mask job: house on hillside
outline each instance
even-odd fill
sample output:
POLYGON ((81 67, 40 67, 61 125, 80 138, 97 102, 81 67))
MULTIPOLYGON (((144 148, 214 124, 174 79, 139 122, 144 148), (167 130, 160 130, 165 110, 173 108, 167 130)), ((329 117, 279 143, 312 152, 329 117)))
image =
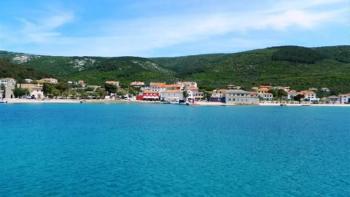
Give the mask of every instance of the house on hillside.
POLYGON ((54 78, 42 78, 44 79, 37 80, 37 83, 42 84, 58 84, 58 80, 54 78))
POLYGON ((118 89, 120 85, 119 81, 105 81, 105 84, 111 85, 117 87, 118 89))
POLYGON ((131 82, 130 85, 130 86, 138 88, 144 87, 145 85, 145 83, 141 81, 133 81, 135 82, 131 82))

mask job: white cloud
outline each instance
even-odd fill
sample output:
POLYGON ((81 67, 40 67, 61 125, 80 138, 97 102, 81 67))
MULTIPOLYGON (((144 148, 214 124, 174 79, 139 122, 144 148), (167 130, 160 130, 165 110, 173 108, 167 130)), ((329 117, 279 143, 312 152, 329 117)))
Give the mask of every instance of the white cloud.
POLYGON ((26 43, 44 43, 52 41, 52 39, 59 37, 62 34, 57 30, 61 27, 73 21, 75 15, 71 12, 61 11, 56 11, 53 13, 51 13, 47 16, 42 17, 35 20, 31 20, 24 18, 18 18, 21 24, 21 28, 20 33, 22 39, 19 41, 26 43))
MULTIPOLYGON (((101 55, 105 56, 128 55, 146 55, 151 54, 155 50, 181 44, 200 42, 205 42, 214 37, 235 33, 243 36, 235 38, 238 44, 244 44, 255 45, 244 38, 245 33, 252 31, 268 30, 281 31, 288 31, 290 28, 311 30, 330 22, 340 21, 349 10, 346 8, 338 9, 347 0, 312 0, 306 1, 298 0, 296 1, 283 1, 273 2, 258 10, 233 10, 229 12, 216 11, 207 13, 194 13, 185 15, 167 16, 162 16, 107 22, 102 21, 98 24, 94 24, 94 29, 103 29, 98 34, 94 33, 94 36, 88 35, 76 37, 60 31, 60 28, 69 23, 73 22, 75 17, 74 13, 67 11, 59 11, 51 12, 46 16, 36 20, 21 19, 21 29, 15 35, 7 34, 7 39, 21 44, 25 43, 31 45, 35 45, 47 50, 38 53, 53 53, 56 55, 101 55), (17 42, 15 38, 21 38, 17 42)), ((260 46, 259 42, 255 40, 256 46, 260 46)), ((264 43, 269 43, 265 39, 264 43)))

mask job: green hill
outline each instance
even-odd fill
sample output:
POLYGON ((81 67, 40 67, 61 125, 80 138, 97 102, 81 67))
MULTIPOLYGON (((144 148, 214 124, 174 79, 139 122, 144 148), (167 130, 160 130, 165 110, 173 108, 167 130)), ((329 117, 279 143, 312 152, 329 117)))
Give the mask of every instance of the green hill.
POLYGON ((125 84, 135 80, 146 81, 146 82, 155 80, 166 81, 174 81, 175 73, 172 71, 161 66, 149 59, 137 57, 117 57, 113 58, 95 57, 70 57, 48 56, 43 56, 24 54, 20 53, 0 52, 0 59, 3 58, 10 59, 12 63, 28 69, 32 69, 38 71, 54 76, 62 80, 84 80, 91 84, 101 84, 107 80, 118 80, 125 84))
POLYGON ((247 88, 261 84, 287 85, 297 89, 302 89, 310 87, 327 87, 335 90, 339 92, 350 92, 350 46, 321 47, 317 48, 309 48, 293 46, 282 46, 231 54, 222 54, 204 55, 169 58, 153 58, 154 61, 164 66, 177 72, 177 76, 181 78, 195 80, 208 89, 219 87, 224 87, 227 83, 240 84, 247 88))
POLYGON ((49 77, 50 75, 44 73, 36 70, 32 68, 28 68, 23 66, 11 63, 8 59, 1 59, 0 57, 0 78, 11 77, 9 78, 14 78, 19 81, 22 81, 27 78, 37 79, 45 77, 49 77))
MULTIPOLYGON (((76 80, 81 79, 93 84, 100 84, 107 80, 118 80, 124 83, 136 80, 148 81, 173 81, 181 79, 198 81, 200 86, 206 89, 211 89, 220 87, 224 87, 228 84, 238 84, 248 88, 262 84, 283 85, 287 85, 297 89, 302 89, 312 87, 320 88, 327 87, 340 92, 350 92, 350 46, 336 46, 312 48, 293 46, 281 46, 229 54, 213 54, 166 58, 115 57, 117 58, 91 57, 64 57, 31 55, 25 54, 5 52, 0 52, 0 59, 10 59, 12 63, 23 68, 30 69, 34 72, 39 72, 54 76, 60 79, 67 80, 76 80)), ((0 77, 5 77, 2 73, 0 77)))

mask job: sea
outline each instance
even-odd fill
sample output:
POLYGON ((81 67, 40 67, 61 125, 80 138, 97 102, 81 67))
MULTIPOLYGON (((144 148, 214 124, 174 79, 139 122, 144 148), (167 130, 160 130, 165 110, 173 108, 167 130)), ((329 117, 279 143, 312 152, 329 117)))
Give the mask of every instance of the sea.
POLYGON ((234 106, 230 107, 165 105, 155 104, 0 104, 0 196, 107 196, 279 196, 350 196, 350 107, 280 107, 234 106))

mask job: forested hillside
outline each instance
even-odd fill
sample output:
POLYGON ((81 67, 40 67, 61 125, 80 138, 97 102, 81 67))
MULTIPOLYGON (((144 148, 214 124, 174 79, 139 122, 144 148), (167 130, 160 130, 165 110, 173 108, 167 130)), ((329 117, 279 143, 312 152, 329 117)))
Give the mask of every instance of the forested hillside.
POLYGON ((162 81, 191 80, 197 81, 202 88, 209 89, 224 87, 228 84, 239 84, 246 88, 262 84, 287 85, 297 89, 302 89, 310 87, 327 87, 340 92, 350 92, 350 46, 335 46, 312 48, 293 46, 281 46, 229 54, 211 54, 179 57, 161 58, 119 57, 112 58, 98 57, 70 57, 42 56, 0 51, 0 59, 2 59, 1 77, 12 76, 22 79, 26 74, 28 78, 36 78, 43 75, 50 75, 63 80, 76 80, 81 79, 93 84, 100 84, 107 80, 118 80, 125 84, 133 80, 150 81, 162 81))

